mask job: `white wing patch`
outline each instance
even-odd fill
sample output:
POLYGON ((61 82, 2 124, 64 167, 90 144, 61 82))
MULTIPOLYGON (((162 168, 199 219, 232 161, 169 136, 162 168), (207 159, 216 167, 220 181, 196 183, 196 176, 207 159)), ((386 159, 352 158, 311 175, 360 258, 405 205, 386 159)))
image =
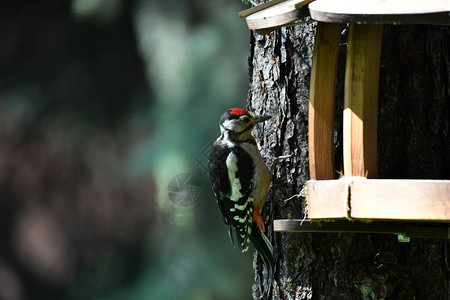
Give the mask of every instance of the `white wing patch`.
MULTIPOLYGON (((240 218, 237 214, 233 218, 234 220, 242 224, 246 224, 246 227, 243 232, 241 231, 239 235, 243 239, 242 248, 242 252, 246 252, 248 250, 248 246, 250 242, 251 230, 251 222, 253 211, 253 198, 249 197, 244 205, 240 205, 234 202, 234 208, 230 208, 230 212, 236 212, 236 210, 242 211, 247 210, 247 212, 244 218, 240 218)), ((232 151, 227 157, 226 162, 228 173, 228 177, 230 181, 231 187, 231 194, 229 197, 232 201, 237 202, 243 197, 241 192, 242 186, 240 180, 236 176, 238 169, 238 159, 232 151)))
POLYGON ((226 163, 228 171, 228 177, 230 181, 231 187, 231 194, 230 199, 234 201, 237 201, 243 196, 240 191, 242 188, 239 178, 236 178, 236 174, 238 170, 238 168, 237 164, 238 160, 236 156, 233 152, 232 153, 231 151, 226 160, 226 163))

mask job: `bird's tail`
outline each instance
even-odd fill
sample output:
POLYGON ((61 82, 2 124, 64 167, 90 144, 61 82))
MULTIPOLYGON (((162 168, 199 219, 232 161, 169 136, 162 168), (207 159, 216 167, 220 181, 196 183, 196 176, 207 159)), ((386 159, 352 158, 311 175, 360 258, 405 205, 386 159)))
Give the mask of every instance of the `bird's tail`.
POLYGON ((265 265, 273 270, 274 270, 274 263, 275 265, 274 258, 273 249, 272 245, 268 239, 265 235, 256 224, 257 223, 253 223, 253 225, 251 237, 251 241, 253 244, 255 248, 260 255, 265 265))

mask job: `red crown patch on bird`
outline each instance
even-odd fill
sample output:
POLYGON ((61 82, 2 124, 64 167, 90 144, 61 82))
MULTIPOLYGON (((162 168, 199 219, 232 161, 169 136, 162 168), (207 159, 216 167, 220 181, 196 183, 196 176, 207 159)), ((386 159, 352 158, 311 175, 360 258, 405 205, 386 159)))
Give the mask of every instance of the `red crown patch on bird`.
POLYGON ((242 115, 246 115, 250 114, 244 109, 238 108, 232 108, 227 111, 232 115, 240 116, 242 115))

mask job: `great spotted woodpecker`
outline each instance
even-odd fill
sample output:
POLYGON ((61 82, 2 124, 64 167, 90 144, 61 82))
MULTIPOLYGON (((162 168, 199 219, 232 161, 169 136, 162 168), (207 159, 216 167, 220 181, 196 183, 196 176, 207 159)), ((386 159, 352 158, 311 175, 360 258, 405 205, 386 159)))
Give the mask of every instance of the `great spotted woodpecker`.
POLYGON ((269 119, 271 117, 253 115, 243 109, 234 108, 226 110, 220 119, 220 125, 221 135, 214 143, 210 153, 209 162, 210 176, 218 205, 228 230, 231 241, 234 245, 233 229, 240 248, 245 253, 248 249, 251 241, 267 266, 273 269, 274 262, 272 245, 264 234, 265 226, 259 211, 266 199, 271 179, 270 173, 258 149, 252 130, 257 124, 269 119))

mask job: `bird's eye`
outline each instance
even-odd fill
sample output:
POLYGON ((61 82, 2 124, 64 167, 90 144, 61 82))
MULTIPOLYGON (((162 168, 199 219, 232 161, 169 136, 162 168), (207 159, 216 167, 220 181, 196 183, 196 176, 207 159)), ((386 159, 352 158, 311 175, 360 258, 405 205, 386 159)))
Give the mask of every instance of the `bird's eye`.
POLYGON ((246 123, 250 122, 249 121, 249 118, 247 116, 243 118, 243 122, 246 123))

